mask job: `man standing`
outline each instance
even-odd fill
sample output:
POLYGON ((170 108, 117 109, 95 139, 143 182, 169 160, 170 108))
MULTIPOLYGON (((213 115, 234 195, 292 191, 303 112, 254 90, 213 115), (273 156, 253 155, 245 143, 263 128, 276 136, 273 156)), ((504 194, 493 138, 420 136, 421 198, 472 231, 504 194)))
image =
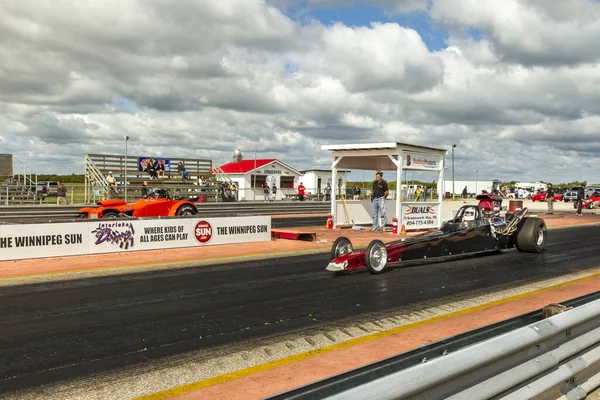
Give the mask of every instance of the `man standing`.
POLYGON ((579 188, 577 194, 577 209, 576 216, 582 216, 582 211, 583 201, 585 197, 585 184, 582 183, 579 188))
POLYGON ((553 213, 554 191, 551 183, 548 183, 547 186, 546 197, 546 201, 548 206, 548 210, 547 214, 553 214, 553 213))
POLYGON ((305 186, 304 186, 301 181, 300 184, 297 189, 298 189, 298 197, 299 201, 304 201, 305 186))
POLYGON ((376 180, 373 185, 373 220, 372 231, 378 230, 378 216, 381 221, 381 226, 380 230, 383 231, 386 225, 386 213, 385 200, 388 196, 389 192, 388 186, 386 181, 382 179, 382 172, 376 172, 376 180))
POLYGON ((61 182, 57 182, 58 186, 57 191, 57 205, 64 201, 65 204, 69 204, 68 203, 66 196, 67 189, 66 188, 61 182))

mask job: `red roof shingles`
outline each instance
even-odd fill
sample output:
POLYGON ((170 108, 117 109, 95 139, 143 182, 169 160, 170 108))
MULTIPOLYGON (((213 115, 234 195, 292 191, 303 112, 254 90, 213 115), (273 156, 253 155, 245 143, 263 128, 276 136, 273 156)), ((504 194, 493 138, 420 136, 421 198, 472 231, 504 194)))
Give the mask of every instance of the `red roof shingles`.
POLYGON ((231 162, 220 167, 224 172, 229 174, 250 172, 256 168, 259 168, 272 162, 277 161, 276 159, 257 159, 255 165, 255 160, 243 160, 239 162, 231 162))

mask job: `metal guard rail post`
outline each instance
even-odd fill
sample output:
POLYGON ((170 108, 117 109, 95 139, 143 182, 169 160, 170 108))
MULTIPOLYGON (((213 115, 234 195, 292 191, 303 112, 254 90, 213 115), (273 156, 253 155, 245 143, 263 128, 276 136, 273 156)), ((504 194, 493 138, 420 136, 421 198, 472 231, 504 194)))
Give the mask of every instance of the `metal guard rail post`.
POLYGON ((383 377, 328 397, 331 400, 375 399, 379 400, 406 399, 536 399, 582 398, 600 385, 600 299, 554 316, 413 367, 383 377))

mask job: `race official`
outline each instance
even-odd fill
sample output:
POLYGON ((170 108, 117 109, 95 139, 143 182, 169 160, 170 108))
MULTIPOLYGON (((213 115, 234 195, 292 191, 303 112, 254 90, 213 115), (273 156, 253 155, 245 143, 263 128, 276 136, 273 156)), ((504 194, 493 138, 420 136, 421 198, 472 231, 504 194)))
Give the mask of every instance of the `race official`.
POLYGON ((382 179, 382 172, 376 172, 376 180, 373 185, 373 218, 372 231, 378 230, 378 222, 380 219, 381 225, 380 231, 384 229, 386 225, 386 213, 385 200, 389 194, 388 186, 386 181, 382 179))
POLYGON ((547 186, 546 196, 546 200, 548 207, 548 214, 553 214, 554 193, 554 191, 551 183, 548 183, 547 186))

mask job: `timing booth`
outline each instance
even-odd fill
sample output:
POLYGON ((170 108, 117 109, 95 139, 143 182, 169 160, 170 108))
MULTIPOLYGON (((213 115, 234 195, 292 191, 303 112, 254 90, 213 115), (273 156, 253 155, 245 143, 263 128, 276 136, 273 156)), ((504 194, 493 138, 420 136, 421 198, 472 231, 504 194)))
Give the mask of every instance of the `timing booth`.
MULTIPOLYGON (((374 170, 383 172, 383 179, 389 183, 395 179, 397 189, 395 199, 389 199, 385 201, 386 211, 386 225, 391 224, 394 216, 397 218, 399 226, 405 225, 406 230, 440 228, 442 219, 444 157, 448 150, 396 142, 383 143, 355 144, 322 145, 322 150, 330 150, 333 156, 332 169, 332 182, 337 182, 337 169, 374 170), (403 171, 428 171, 437 173, 437 201, 428 201, 402 202, 400 196, 402 185, 401 179, 403 171), (386 173, 386 171, 395 171, 395 174, 386 173)), ((333 219, 333 227, 346 224, 359 225, 372 224, 373 218, 373 203, 369 200, 349 200, 336 196, 332 196, 331 205, 331 212, 333 219)), ((336 194, 340 194, 338 188, 334 188, 336 194)), ((345 196, 345 187, 341 194, 345 196)), ((375 180, 374 173, 371 180, 375 180)))

